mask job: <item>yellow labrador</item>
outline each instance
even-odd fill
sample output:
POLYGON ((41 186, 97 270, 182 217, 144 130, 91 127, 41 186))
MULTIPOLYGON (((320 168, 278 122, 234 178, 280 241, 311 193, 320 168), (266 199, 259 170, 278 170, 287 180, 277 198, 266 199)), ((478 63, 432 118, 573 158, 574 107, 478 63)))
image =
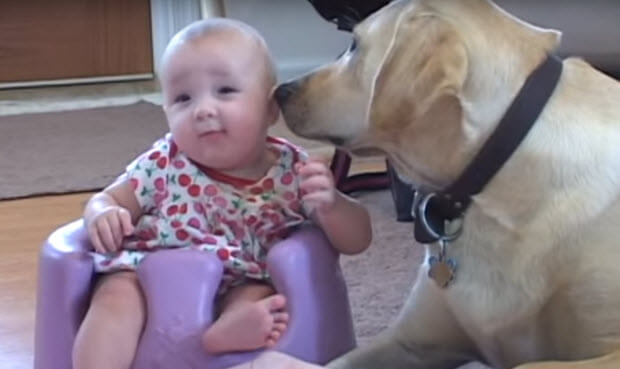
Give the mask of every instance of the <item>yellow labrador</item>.
MULTIPOLYGON (((475 358, 497 368, 620 368, 620 84, 576 57, 563 60, 563 71, 557 87, 532 129, 503 167, 472 202, 465 215, 463 234, 448 246, 448 256, 458 261, 456 280, 446 288, 439 288, 428 276, 428 262, 424 264, 401 313, 388 330, 372 344, 353 350, 328 366, 340 369, 383 369, 452 368, 475 358)), ((414 184, 431 189, 445 189, 460 175, 497 125, 530 73, 558 46, 559 32, 538 28, 512 17, 487 0, 413 0, 394 2, 354 28, 355 44, 335 62, 278 88, 277 95, 289 127, 302 136, 330 141, 361 154, 379 151, 387 154, 399 173, 414 184)), ((437 246, 426 244, 426 255, 437 255, 437 246)))

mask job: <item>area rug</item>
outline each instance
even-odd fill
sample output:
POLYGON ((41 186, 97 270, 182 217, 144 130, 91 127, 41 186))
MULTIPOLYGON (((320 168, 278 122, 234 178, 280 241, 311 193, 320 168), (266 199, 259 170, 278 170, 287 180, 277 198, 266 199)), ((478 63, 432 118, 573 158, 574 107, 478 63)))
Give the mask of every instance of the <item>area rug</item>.
MULTIPOLYGON (((341 255, 341 263, 348 289, 357 339, 360 346, 367 345, 396 318, 416 278, 418 269, 423 257, 423 247, 413 241, 412 223, 400 223, 396 221, 396 213, 391 195, 388 190, 369 192, 360 192, 352 194, 368 208, 371 217, 373 232, 373 241, 368 250, 358 255, 349 256, 341 255)), ((487 366, 474 362, 458 369, 489 369, 487 366)))
POLYGON ((418 268, 423 256, 423 247, 415 243, 412 237, 412 224, 395 222, 396 216, 390 192, 386 190, 369 192, 357 193, 352 195, 362 202, 369 211, 372 223, 373 239, 371 246, 363 253, 351 256, 341 255, 341 264, 349 292, 357 337, 360 345, 366 344, 392 321, 397 314, 415 280, 418 268))
MULTIPOLYGON (((130 105, 59 112, 0 116, 0 200, 46 194, 53 194, 94 190, 104 187, 116 178, 134 157, 150 147, 153 142, 167 131, 165 117, 161 107, 152 103, 141 102, 130 105)), ((296 143, 312 149, 326 145, 313 141, 303 140, 293 135, 280 121, 276 126, 272 127, 272 134, 284 137, 296 143)))

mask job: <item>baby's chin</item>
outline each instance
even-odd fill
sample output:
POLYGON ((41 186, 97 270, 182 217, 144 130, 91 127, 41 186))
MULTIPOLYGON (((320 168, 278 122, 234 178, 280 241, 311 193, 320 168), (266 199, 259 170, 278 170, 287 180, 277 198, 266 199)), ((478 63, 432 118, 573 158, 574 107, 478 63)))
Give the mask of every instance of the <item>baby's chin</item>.
POLYGON ((204 156, 196 158, 188 155, 189 159, 200 167, 204 167, 224 173, 232 173, 236 171, 242 171, 246 168, 250 168, 253 166, 249 164, 244 160, 240 159, 235 160, 229 156, 222 155, 221 157, 213 156, 206 158, 204 156))

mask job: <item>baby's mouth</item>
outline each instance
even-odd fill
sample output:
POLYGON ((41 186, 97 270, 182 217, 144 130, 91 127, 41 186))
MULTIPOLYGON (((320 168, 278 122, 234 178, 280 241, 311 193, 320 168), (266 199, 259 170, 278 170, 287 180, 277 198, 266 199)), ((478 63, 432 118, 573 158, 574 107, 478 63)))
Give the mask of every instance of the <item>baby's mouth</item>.
POLYGON ((225 130, 211 130, 203 132, 202 132, 198 134, 198 137, 201 138, 210 138, 214 137, 219 136, 225 133, 225 130))

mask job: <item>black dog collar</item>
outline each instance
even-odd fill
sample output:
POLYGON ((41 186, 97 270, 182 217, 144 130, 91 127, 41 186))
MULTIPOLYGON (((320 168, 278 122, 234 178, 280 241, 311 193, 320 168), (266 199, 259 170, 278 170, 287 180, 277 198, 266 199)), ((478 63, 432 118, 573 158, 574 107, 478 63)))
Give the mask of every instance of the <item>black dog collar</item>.
POLYGON ((545 61, 528 77, 518 94, 495 130, 472 162, 455 182, 443 192, 421 194, 416 192, 412 210, 414 219, 414 235, 416 240, 421 243, 433 243, 441 240, 450 242, 460 234, 460 226, 453 230, 446 230, 446 224, 462 218, 471 202, 471 197, 481 192, 485 186, 509 158, 527 134, 539 116, 552 94, 559 80, 562 70, 562 61, 554 55, 549 55, 545 61))

